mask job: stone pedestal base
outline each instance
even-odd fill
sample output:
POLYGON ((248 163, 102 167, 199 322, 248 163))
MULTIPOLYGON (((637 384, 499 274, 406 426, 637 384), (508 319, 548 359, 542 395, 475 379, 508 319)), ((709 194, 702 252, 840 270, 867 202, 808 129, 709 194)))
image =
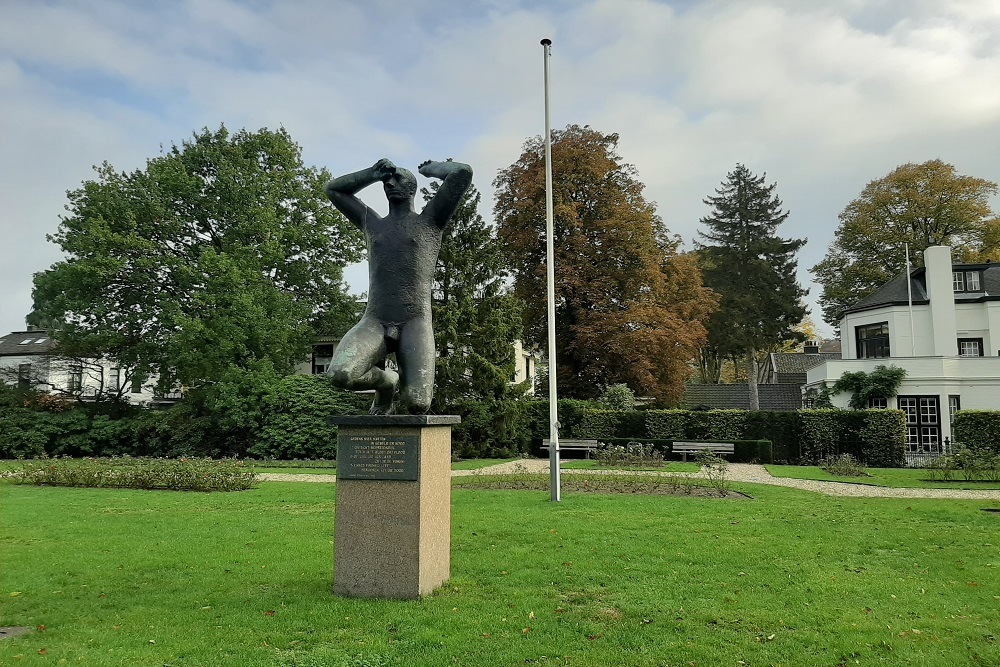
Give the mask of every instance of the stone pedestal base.
POLYGON ((337 417, 331 420, 338 425, 338 464, 335 517, 334 594, 370 598, 416 599, 440 587, 450 576, 451 425, 461 421, 457 416, 402 415, 337 417))

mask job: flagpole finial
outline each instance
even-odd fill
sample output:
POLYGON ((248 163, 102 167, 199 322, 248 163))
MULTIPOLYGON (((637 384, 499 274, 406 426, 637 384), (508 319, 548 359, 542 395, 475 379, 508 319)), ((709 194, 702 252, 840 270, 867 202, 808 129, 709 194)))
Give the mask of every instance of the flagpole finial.
POLYGON ((545 46, 549 46, 552 44, 551 40, 547 38, 543 38, 540 42, 541 45, 545 46))

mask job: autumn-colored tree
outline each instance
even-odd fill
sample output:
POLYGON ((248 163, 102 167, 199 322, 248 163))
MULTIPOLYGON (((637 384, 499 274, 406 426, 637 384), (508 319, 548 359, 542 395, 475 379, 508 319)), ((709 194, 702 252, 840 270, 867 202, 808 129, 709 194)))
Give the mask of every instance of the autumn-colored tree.
POLYGON ((967 261, 981 261, 1000 258, 1000 222, 989 206, 989 197, 997 192, 997 184, 988 180, 957 174, 954 166, 937 159, 918 164, 904 164, 882 178, 868 183, 860 195, 846 206, 839 216, 840 222, 834 239, 823 260, 810 269, 823 288, 820 300, 825 321, 836 328, 845 309, 869 294, 905 269, 906 257, 904 244, 908 243, 913 264, 917 267, 922 261, 922 251, 932 245, 951 245, 958 256, 967 261))
MULTIPOLYGON (((552 134, 557 367, 560 395, 591 399, 611 384, 624 383, 641 395, 651 396, 668 405, 679 401, 693 359, 706 334, 703 323, 716 303, 713 293, 703 287, 695 259, 678 251, 679 239, 670 234, 642 193, 644 186, 635 177, 635 168, 622 162, 616 151, 619 136, 573 125, 552 134)), ((529 138, 518 161, 500 172, 494 182, 496 190, 495 220, 515 279, 515 294, 525 303, 526 340, 544 349, 546 344, 545 189, 543 137, 529 138)))

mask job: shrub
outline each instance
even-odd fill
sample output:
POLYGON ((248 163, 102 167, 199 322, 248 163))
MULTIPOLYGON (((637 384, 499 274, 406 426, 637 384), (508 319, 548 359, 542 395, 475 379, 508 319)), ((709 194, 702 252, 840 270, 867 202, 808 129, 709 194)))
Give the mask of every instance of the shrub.
MULTIPOLYGON (((449 407, 462 418, 462 422, 452 428, 452 443, 453 455, 462 458, 504 458, 527 453, 530 445, 528 402, 520 398, 510 399, 479 401, 463 401, 449 407)), ((548 416, 546 411, 545 416, 546 424, 548 416)))
MULTIPOLYGON (((549 417, 549 400, 528 400, 524 407, 530 435, 530 446, 537 449, 544 440, 550 437, 549 417)), ((571 399, 559 399, 558 404, 558 417, 560 424, 560 435, 574 434, 577 425, 582 421, 584 410, 602 409, 602 405, 594 401, 571 399)))
POLYGON ((842 454, 838 456, 827 456, 820 464, 821 468, 833 475, 848 477, 865 477, 870 476, 867 471, 867 467, 850 454, 842 454))
POLYGON ((610 410, 623 411, 633 410, 635 406, 635 396, 631 389, 625 384, 619 383, 610 386, 606 388, 597 401, 610 410))
POLYGON ((905 463, 906 417, 902 410, 871 409, 862 411, 864 423, 860 436, 862 450, 859 458, 874 467, 902 467, 905 463))
POLYGON ((749 440, 766 440, 773 444, 772 449, 768 454, 769 460, 765 461, 763 456, 759 457, 760 462, 780 462, 785 463, 796 462, 800 459, 801 417, 799 413, 795 411, 772 412, 768 411, 749 411, 746 416, 743 437, 749 440))
POLYGON ((729 482, 727 478, 728 466, 728 462, 723 458, 710 451, 706 450, 698 453, 695 459, 711 485, 718 493, 719 495, 724 497, 728 494, 729 486, 729 482))
POLYGON ((978 448, 987 448, 1000 453, 1000 441, 997 436, 1000 432, 1000 411, 974 410, 960 410, 955 414, 954 431, 954 441, 960 442, 969 447, 978 448))
POLYGON ((756 440, 732 440, 734 447, 734 452, 732 460, 735 462, 768 464, 773 463, 774 459, 773 450, 773 444, 770 440, 764 439, 756 440))
POLYGON ((576 438, 595 439, 610 437, 641 439, 646 436, 645 423, 645 412, 634 410, 585 409, 580 413, 580 418, 573 428, 571 435, 576 438))
POLYGON ((904 369, 894 366, 877 365, 869 374, 863 371, 853 372, 844 372, 832 387, 832 394, 848 391, 852 393, 849 404, 853 409, 866 409, 870 404, 870 399, 875 397, 888 398, 895 396, 906 374, 904 369))
POLYGON ((840 411, 836 410, 821 409, 819 410, 803 410, 799 412, 801 420, 801 459, 812 464, 816 464, 827 456, 834 453, 834 448, 838 445, 840 432, 837 416, 840 411))

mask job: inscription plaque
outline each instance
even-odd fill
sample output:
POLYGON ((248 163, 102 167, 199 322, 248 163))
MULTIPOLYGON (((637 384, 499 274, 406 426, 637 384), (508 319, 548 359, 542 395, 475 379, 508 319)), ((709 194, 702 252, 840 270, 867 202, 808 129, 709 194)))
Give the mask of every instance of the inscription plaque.
POLYGON ((338 437, 337 478, 355 480, 397 480, 414 481, 418 480, 419 460, 419 435, 367 435, 351 434, 338 437))

